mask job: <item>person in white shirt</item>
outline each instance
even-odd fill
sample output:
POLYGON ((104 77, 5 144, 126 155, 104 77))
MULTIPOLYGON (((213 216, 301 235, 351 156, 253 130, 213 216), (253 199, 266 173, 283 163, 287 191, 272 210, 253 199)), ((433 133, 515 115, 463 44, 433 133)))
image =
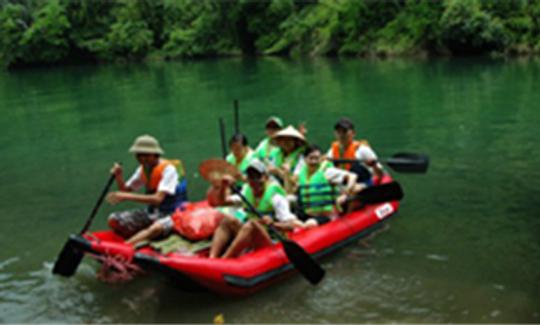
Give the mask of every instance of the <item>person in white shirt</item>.
POLYGON ((149 135, 142 135, 136 139, 129 151, 134 154, 140 165, 126 183, 124 180, 122 167, 118 164, 114 164, 111 171, 115 178, 119 191, 112 192, 107 195, 106 199, 110 204, 114 205, 124 201, 128 201, 147 204, 147 208, 116 212, 111 214, 108 219, 108 224, 113 231, 123 237, 128 238, 141 230, 146 228, 158 220, 163 223, 163 231, 171 231, 172 223, 167 221, 166 217, 187 200, 186 182, 181 162, 177 160, 168 160, 161 158, 163 151, 156 139, 149 135), (143 187, 145 188, 145 194, 133 193, 143 187))
POLYGON ((375 153, 366 140, 354 140, 356 134, 354 124, 347 118, 342 118, 334 125, 336 140, 332 144, 327 153, 327 157, 331 160, 347 159, 348 160, 357 160, 357 162, 351 163, 338 164, 338 166, 357 174, 360 181, 364 182, 368 185, 372 185, 373 175, 376 182, 381 180, 384 173, 382 166, 378 161, 375 153))

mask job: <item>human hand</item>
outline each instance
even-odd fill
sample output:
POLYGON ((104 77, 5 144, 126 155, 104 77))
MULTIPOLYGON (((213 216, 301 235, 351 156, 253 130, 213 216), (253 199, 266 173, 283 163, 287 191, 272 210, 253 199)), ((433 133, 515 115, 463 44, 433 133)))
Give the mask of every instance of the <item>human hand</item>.
POLYGON ((306 127, 306 122, 301 122, 298 126, 298 130, 303 136, 307 136, 306 135, 308 131, 306 127))
POLYGON ((123 201, 124 199, 124 198, 121 192, 111 192, 110 194, 109 192, 106 198, 107 202, 112 205, 115 205, 123 201))
POLYGON ((231 175, 226 174, 222 176, 221 182, 222 186, 228 187, 235 183, 235 178, 231 175))
POLYGON ((113 166, 109 172, 117 177, 121 177, 123 173, 122 165, 116 162, 113 165, 113 166))
POLYGON ((310 229, 315 227, 319 225, 318 224, 316 220, 312 218, 310 218, 304 222, 303 223, 303 228, 306 229, 310 229))
POLYGON ((273 223, 273 219, 269 216, 265 215, 266 216, 263 216, 261 220, 265 225, 269 225, 273 223))
POLYGON ((345 194, 341 194, 341 196, 340 194, 336 200, 337 206, 342 206, 346 203, 347 197, 347 195, 345 194))
POLYGON ((273 174, 277 174, 279 170, 275 165, 270 165, 268 166, 267 167, 268 173, 273 174))

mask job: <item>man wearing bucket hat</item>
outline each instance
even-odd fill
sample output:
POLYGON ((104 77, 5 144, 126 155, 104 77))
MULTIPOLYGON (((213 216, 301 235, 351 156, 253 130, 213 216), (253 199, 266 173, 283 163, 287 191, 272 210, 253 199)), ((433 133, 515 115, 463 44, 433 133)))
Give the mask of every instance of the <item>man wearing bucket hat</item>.
POLYGON ((332 143, 327 155, 328 159, 351 159, 360 161, 352 164, 348 163, 340 167, 351 171, 358 175, 358 180, 370 185, 372 176, 376 176, 380 180, 384 173, 382 166, 377 160, 377 156, 366 140, 354 140, 355 134, 355 127, 351 120, 347 118, 342 118, 334 125, 336 141, 332 143))
POLYGON ((275 148, 271 140, 274 134, 275 134, 283 128, 283 123, 280 117, 272 116, 267 119, 265 124, 265 128, 266 136, 258 145, 255 150, 255 154, 258 159, 266 164, 268 164, 271 151, 275 148))
MULTIPOLYGON (((247 170, 247 176, 248 182, 241 188, 241 195, 264 217, 261 219, 244 209, 239 210, 235 215, 226 215, 222 220, 213 237, 210 252, 210 258, 216 258, 220 257, 227 258, 237 257, 246 249, 255 249, 271 245, 272 241, 264 226, 266 224, 272 224, 279 229, 291 229, 295 226, 304 225, 291 213, 285 190, 277 183, 269 179, 265 165, 260 161, 256 159, 251 162, 247 170), (228 242, 232 242, 226 250, 228 242)), ((222 190, 219 205, 242 205, 242 198, 236 194, 231 194, 227 191, 222 190)))
POLYGON ((274 134, 272 138, 277 146, 270 154, 269 161, 269 172, 282 181, 286 189, 289 191, 291 190, 291 176, 298 173, 305 164, 303 157, 303 152, 305 149, 306 141, 303 134, 291 125, 290 125, 274 134))
POLYGON ((144 209, 137 209, 112 213, 108 220, 109 226, 117 233, 126 239, 139 231, 146 228, 159 219, 165 233, 173 228, 170 218, 163 218, 170 214, 183 203, 187 200, 186 185, 182 163, 178 160, 167 160, 160 157, 164 152, 156 139, 149 135, 142 135, 136 138, 128 152, 134 153, 140 165, 126 183, 124 182, 122 167, 118 164, 114 164, 111 171, 115 178, 119 191, 109 193, 106 200, 112 205, 125 201, 135 202, 149 205, 144 209), (145 186, 145 194, 133 193, 145 186))

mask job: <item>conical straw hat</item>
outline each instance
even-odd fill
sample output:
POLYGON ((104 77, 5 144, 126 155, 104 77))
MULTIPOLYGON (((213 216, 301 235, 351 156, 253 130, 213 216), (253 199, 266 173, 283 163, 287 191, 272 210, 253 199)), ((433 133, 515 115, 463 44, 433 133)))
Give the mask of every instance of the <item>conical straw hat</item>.
POLYGON ((306 141, 303 135, 295 128, 291 125, 290 125, 276 133, 272 138, 274 139, 283 138, 292 138, 300 140, 303 142, 307 142, 306 141))

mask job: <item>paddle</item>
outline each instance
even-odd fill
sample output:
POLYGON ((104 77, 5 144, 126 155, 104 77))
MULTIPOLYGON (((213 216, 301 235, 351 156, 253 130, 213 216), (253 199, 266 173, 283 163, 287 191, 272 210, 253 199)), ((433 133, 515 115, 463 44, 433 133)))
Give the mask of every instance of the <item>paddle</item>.
POLYGON ((240 133, 239 124, 239 103, 237 99, 235 99, 233 104, 234 106, 234 117, 235 129, 235 133, 238 134, 240 133))
POLYGON ((225 135, 225 127, 224 123, 223 118, 219 118, 219 122, 220 132, 221 141, 222 153, 223 159, 225 159, 227 154, 226 144, 225 135))
MULTIPOLYGON (((294 266, 310 283, 314 285, 319 283, 325 275, 325 271, 304 249, 295 242, 286 238, 272 225, 268 225, 268 229, 282 244, 289 260, 294 266)), ((250 211, 256 215, 260 220, 264 217, 256 210, 240 191, 233 186, 231 186, 231 190, 241 198, 250 211)))
POLYGON ((401 200, 404 196, 402 189, 399 183, 395 181, 383 184, 369 187, 365 189, 348 199, 350 201, 357 200, 365 204, 375 204, 397 200, 401 200))
MULTIPOLYGON (((84 253, 72 245, 71 241, 68 239, 58 257, 52 270, 53 274, 57 274, 68 277, 72 276, 75 272, 83 257, 84 253)), ((115 177, 114 174, 111 174, 101 194, 92 211, 80 233, 82 236, 89 228, 98 210, 102 203, 104 198, 113 182, 115 177)))
MULTIPOLYGON (((426 173, 429 165, 429 157, 423 154, 409 153, 398 153, 387 159, 378 160, 386 164, 391 168, 396 171, 406 173, 426 173)), ((334 159, 330 161, 339 164, 363 162, 361 160, 353 159, 334 159)))

